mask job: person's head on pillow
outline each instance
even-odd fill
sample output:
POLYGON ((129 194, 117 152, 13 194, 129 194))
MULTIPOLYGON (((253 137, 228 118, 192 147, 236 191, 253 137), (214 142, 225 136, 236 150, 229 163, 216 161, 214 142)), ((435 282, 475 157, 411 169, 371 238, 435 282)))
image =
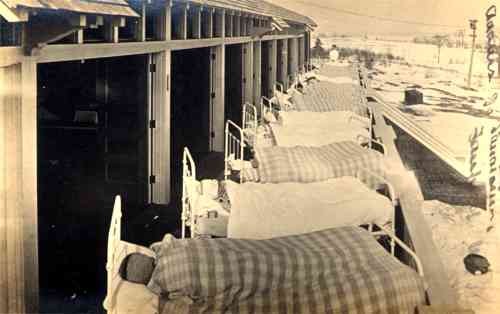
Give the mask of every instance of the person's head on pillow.
POLYGON ((120 276, 124 279, 131 282, 147 285, 150 280, 155 266, 155 258, 139 253, 132 253, 125 257, 120 267, 119 272, 120 276))

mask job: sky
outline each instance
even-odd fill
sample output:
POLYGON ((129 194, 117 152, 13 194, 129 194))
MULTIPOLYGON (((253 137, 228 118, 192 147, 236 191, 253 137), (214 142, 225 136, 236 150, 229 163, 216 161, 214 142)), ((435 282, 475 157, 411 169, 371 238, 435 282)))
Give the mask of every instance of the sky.
MULTIPOLYGON (((453 33, 461 28, 467 30, 468 35, 470 31, 468 19, 478 19, 478 32, 484 33, 486 23, 485 12, 490 6, 496 4, 500 10, 500 1, 496 0, 266 0, 308 16, 312 17, 319 26, 317 32, 328 32, 359 34, 416 34, 453 33), (378 19, 356 16, 338 12, 333 9, 347 10, 365 15, 370 15, 384 18, 409 21, 430 24, 440 24, 449 25, 454 27, 440 27, 408 24, 383 21, 378 19)), ((500 11, 494 21, 496 28, 500 30, 500 11)))

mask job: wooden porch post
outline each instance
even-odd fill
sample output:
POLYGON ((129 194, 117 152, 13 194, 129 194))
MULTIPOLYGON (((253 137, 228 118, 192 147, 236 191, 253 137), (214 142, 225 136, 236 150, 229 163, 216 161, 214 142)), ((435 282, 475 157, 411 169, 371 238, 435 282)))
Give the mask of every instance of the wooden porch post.
POLYGON ((38 267, 37 204, 37 172, 36 101, 36 62, 27 57, 23 63, 0 68, 0 214, 0 280, 0 313, 37 313, 39 308, 38 267))
POLYGON ((282 76, 284 88, 287 89, 288 87, 288 61, 289 63, 288 56, 288 41, 289 40, 286 39, 282 40, 282 50, 278 53, 281 53, 282 57, 281 78, 282 76))
POLYGON ((226 24, 225 20, 226 14, 225 16, 225 11, 224 9, 220 10, 216 9, 214 16, 215 20, 215 37, 225 38, 225 25, 226 24))
POLYGON ((253 42, 250 42, 243 45, 243 89, 242 87, 243 93, 243 101, 253 103, 253 96, 254 98, 253 89, 253 72, 254 68, 253 61, 253 42))
POLYGON ((274 94, 274 90, 277 78, 277 40, 273 40, 269 41, 269 55, 267 56, 269 59, 269 84, 268 88, 269 90, 269 94, 272 95, 274 94))
POLYGON ((192 24, 193 32, 193 37, 194 39, 198 39, 201 38, 201 20, 202 8, 198 6, 194 6, 192 10, 193 14, 192 24))
POLYGON ((152 81, 154 88, 152 92, 153 106, 153 115, 150 119, 156 121, 155 128, 150 129, 153 134, 153 166, 150 171, 156 178, 155 182, 152 187, 152 202, 156 204, 168 204, 171 198, 170 191, 171 184, 170 169, 170 150, 171 146, 170 139, 171 126, 170 121, 170 86, 171 50, 166 50, 152 55, 152 63, 155 64, 156 71, 152 75, 152 81))
POLYGON ((22 175, 22 209, 24 213, 24 242, 24 268, 25 308, 27 313, 33 313, 38 311, 39 303, 39 277, 38 254, 38 224, 37 201, 37 63, 30 58, 26 58, 22 64, 22 175))
POLYGON ((262 58, 261 54, 262 48, 261 50, 262 41, 257 41, 252 44, 254 45, 253 50, 254 55, 253 56, 253 63, 254 67, 253 72, 253 92, 254 90, 253 98, 253 102, 256 107, 259 108, 261 107, 259 105, 262 92, 261 89, 262 76, 261 65, 261 58, 262 58))
POLYGON ((211 89, 212 93, 211 106, 213 120, 212 121, 211 126, 213 134, 212 143, 212 150, 218 152, 224 152, 224 146, 225 100, 225 45, 220 45, 211 48, 212 58, 212 72, 211 89))

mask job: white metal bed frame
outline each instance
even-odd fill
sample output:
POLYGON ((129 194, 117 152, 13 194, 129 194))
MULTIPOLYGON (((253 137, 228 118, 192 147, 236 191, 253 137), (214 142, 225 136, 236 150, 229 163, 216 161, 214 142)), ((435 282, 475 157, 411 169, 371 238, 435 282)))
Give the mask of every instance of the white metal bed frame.
MULTIPOLYGON (((225 155, 224 178, 225 181, 231 173, 231 169, 230 162, 234 162, 239 163, 243 168, 244 156, 244 148, 246 144, 243 139, 243 131, 240 127, 230 120, 226 121, 226 146, 225 155), (237 135, 232 133, 231 129, 236 130, 237 135)), ((367 182, 362 177, 362 175, 368 173, 370 177, 375 177, 379 182, 383 182, 387 187, 390 199, 394 209, 397 204, 396 194, 394 188, 387 180, 376 174, 366 170, 361 170, 356 174, 356 178, 360 179, 363 182, 367 182)), ((184 182, 188 182, 189 177, 183 177, 183 191, 184 189, 184 182)), ((239 183, 243 183, 243 177, 240 170, 239 183)), ((393 212, 392 222, 395 222, 395 212, 393 212)), ((191 166, 191 167, 195 169, 194 161, 191 166)), ((391 243, 391 252, 393 249, 391 243)), ((395 228, 394 223, 392 228, 395 228)), ((385 145, 384 147, 384 153, 385 151, 385 145)))
MULTIPOLYGON (((121 197, 116 195, 114 203, 110 225, 108 233, 106 270, 107 272, 107 294, 103 304, 108 314, 120 314, 116 303, 117 296, 124 280, 119 274, 120 267, 123 260, 126 256, 132 253, 140 253, 152 256, 148 248, 122 240, 121 235, 121 220, 122 216, 121 203, 121 197)), ((422 264, 418 255, 401 240, 397 237, 393 231, 378 225, 374 225, 380 230, 372 232, 372 236, 387 236, 391 239, 391 243, 400 247, 414 260, 417 273, 423 278, 426 291, 428 287, 425 280, 422 264)), ((193 160, 188 157, 191 164, 193 170, 196 169, 193 160)), ((391 247, 391 255, 396 258, 394 254, 394 247, 391 247)), ((189 173, 190 177, 194 175, 196 171, 189 173)), ((186 156, 190 155, 186 147, 186 156)))
POLYGON ((245 139, 249 145, 254 145, 255 147, 258 143, 258 135, 257 137, 258 128, 260 124, 259 113, 256 106, 248 102, 245 102, 242 108, 242 127, 244 131, 245 139), (253 138, 252 138, 245 132, 250 132, 253 134, 253 138))
MULTIPOLYGON (((370 178, 375 178, 378 182, 376 184, 370 183, 370 188, 374 190, 385 188, 392 205, 393 210, 392 221, 390 230, 383 226, 373 223, 368 225, 368 230, 374 237, 383 236, 388 236, 390 239, 390 251, 391 255, 395 256, 395 248, 397 244, 412 257, 415 261, 418 273, 423 277, 423 272, 421 263, 417 255, 403 242, 395 235, 396 207, 398 203, 395 190, 391 183, 382 177, 368 170, 359 170, 355 177, 362 182, 368 185, 367 180, 370 178)), ((191 210, 191 199, 193 196, 189 194, 189 190, 186 183, 192 180, 196 180, 196 165, 190 153, 188 148, 185 147, 183 157, 183 189, 182 202, 183 206, 182 211, 182 238, 186 238, 186 228, 191 227, 191 238, 193 235, 193 231, 196 222, 191 210)))
MULTIPOLYGON (((373 109, 367 104, 361 104, 366 108, 368 112, 370 123, 368 131, 371 137, 367 139, 365 136, 359 135, 357 139, 365 139, 368 143, 368 148, 373 148, 373 143, 377 144, 382 150, 382 152, 385 156, 387 153, 385 146, 383 143, 373 137, 373 126, 374 116, 373 109)), ((262 116, 267 113, 270 112, 274 114, 279 114, 281 107, 279 104, 276 104, 276 101, 273 101, 274 98, 270 99, 262 95, 261 100, 261 110, 262 116)), ((358 119, 359 117, 357 114, 353 113, 349 119, 349 122, 354 119, 358 119)), ((255 120, 255 123, 258 124, 258 120, 255 120)), ((248 115, 247 120, 249 116, 248 115)))
POLYGON ((154 253, 152 251, 145 247, 122 240, 121 235, 121 227, 122 209, 121 198, 118 194, 115 198, 113 208, 108 234, 106 267, 107 277, 106 297, 103 303, 103 306, 108 314, 121 314, 117 305, 119 290, 123 285, 124 280, 119 274, 121 263, 126 256, 133 253, 139 253, 154 257, 154 253))

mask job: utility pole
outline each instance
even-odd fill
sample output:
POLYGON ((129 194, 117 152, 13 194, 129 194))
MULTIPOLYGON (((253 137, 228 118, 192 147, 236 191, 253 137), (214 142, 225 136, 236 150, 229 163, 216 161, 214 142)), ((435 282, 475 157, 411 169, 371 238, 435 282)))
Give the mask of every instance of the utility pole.
POLYGON ((476 36, 477 24, 477 20, 473 19, 475 20, 469 20, 470 24, 470 28, 472 29, 473 33, 471 36, 472 38, 471 57, 470 62, 468 77, 468 86, 470 89, 471 85, 471 80, 472 72, 473 62, 475 47, 475 42, 477 35, 476 36))

